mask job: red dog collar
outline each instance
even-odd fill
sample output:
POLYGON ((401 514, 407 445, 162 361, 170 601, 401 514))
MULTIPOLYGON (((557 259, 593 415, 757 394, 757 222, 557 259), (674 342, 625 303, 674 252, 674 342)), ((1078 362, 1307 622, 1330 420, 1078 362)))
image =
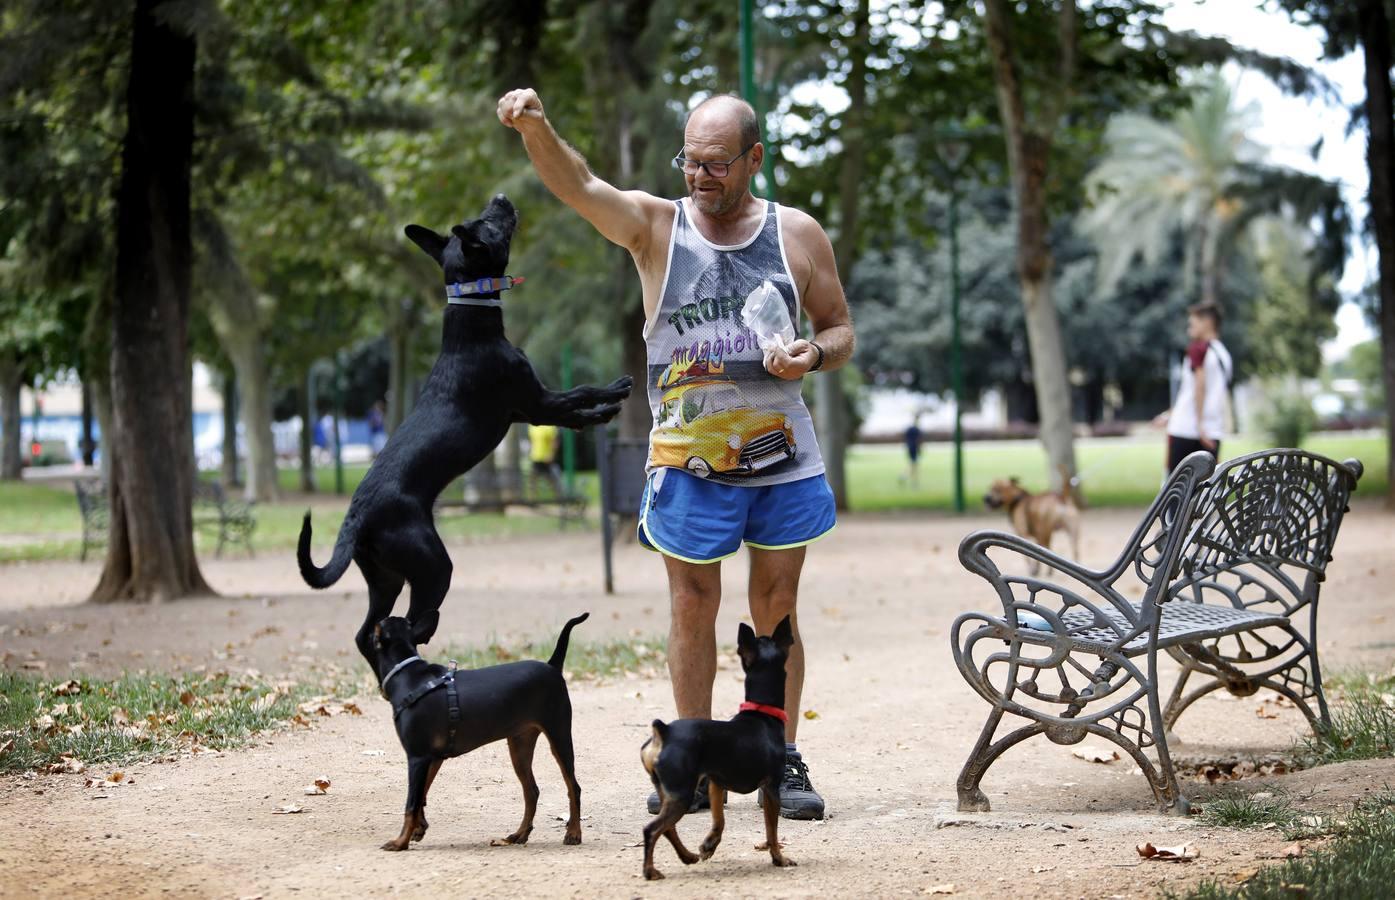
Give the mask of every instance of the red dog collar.
POLYGON ((740 712, 751 711, 759 712, 777 719, 783 723, 788 721, 787 713, 783 709, 776 707, 747 701, 740 704, 739 709, 740 712))

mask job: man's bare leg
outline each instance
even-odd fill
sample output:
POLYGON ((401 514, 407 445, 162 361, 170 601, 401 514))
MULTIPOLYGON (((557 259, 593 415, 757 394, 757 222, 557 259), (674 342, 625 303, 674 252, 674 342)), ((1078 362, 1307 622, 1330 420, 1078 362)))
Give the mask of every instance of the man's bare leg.
POLYGON ((770 635, 782 618, 790 616, 794 639, 786 665, 785 710, 789 717, 786 727, 786 740, 793 743, 796 739, 804 674, 804 649, 799 629, 796 608, 798 584, 806 551, 804 547, 782 550, 767 550, 749 548, 751 559, 749 587, 750 611, 757 635, 770 635))
MULTIPOLYGON (((750 547, 751 561, 749 592, 750 611, 758 634, 770 634, 785 615, 790 617, 794 640, 786 664, 785 710, 788 715, 785 740, 793 746, 799 723, 805 665, 804 646, 799 632, 796 609, 799 579, 805 557, 805 547, 780 550, 762 550, 750 547)), ((781 816, 798 819, 823 819, 825 803, 814 788, 801 754, 791 749, 787 754, 784 777, 779 789, 781 816)))
POLYGON ((712 692, 716 669, 716 643, 715 624, 721 597, 720 563, 698 564, 685 562, 665 555, 671 598, 670 631, 667 658, 676 712, 680 718, 712 718, 712 692))

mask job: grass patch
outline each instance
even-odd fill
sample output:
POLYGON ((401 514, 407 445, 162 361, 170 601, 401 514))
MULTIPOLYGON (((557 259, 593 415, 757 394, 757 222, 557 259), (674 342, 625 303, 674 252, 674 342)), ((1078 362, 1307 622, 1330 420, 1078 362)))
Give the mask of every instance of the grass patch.
POLYGON ((1205 823, 1213 826, 1246 829, 1278 828, 1287 840, 1299 840, 1330 834, 1335 824, 1328 818, 1304 811, 1296 806, 1293 797, 1284 789, 1268 789, 1251 793, 1239 788, 1233 787, 1220 792, 1205 802, 1199 817, 1205 823))
POLYGON ((1308 766, 1362 759, 1386 758, 1395 756, 1395 669, 1383 675, 1367 675, 1344 673, 1328 680, 1332 728, 1304 738, 1298 748, 1303 764, 1308 766))
MULTIPOLYGON (((855 512, 874 512, 913 509, 953 510, 953 445, 944 441, 922 445, 917 487, 905 483, 907 465, 904 447, 899 444, 859 444, 849 448, 847 477, 849 500, 855 512)), ((1160 433, 1150 432, 1135 438, 1081 439, 1076 442, 1077 467, 1082 474, 1082 490, 1092 507, 1145 506, 1153 500, 1162 482, 1166 438, 1160 433)), ((1038 441, 985 441, 965 444, 964 457, 966 506, 971 510, 982 510, 981 499, 992 480, 1017 475, 1030 490, 1043 490, 1048 482, 1047 461, 1038 441)), ((1314 436, 1303 443, 1305 449, 1339 460, 1354 457, 1363 461, 1366 470, 1358 486, 1358 496, 1382 496, 1387 489, 1384 465, 1387 437, 1333 433, 1314 436)), ((1227 440, 1222 447, 1227 459, 1270 446, 1263 438, 1242 436, 1227 440)))
MULTIPOLYGON (((314 696, 327 686, 268 681, 252 674, 234 675, 225 672, 181 676, 130 674, 111 680, 83 679, 54 680, 0 671, 0 773, 52 768, 56 771, 79 771, 81 766, 119 765, 155 759, 200 747, 218 751, 240 746, 258 734, 298 719, 306 725, 321 705, 328 707, 331 698, 314 696)), ((336 709, 353 713, 352 704, 332 703, 336 709)))
POLYGON ((1395 879, 1395 793, 1388 790, 1358 803, 1340 828, 1340 833, 1331 844, 1283 864, 1264 868, 1242 886, 1226 886, 1212 878, 1184 894, 1165 893, 1167 897, 1191 900, 1288 900, 1296 896, 1336 900, 1359 900, 1367 898, 1389 898, 1395 879))
MULTIPOLYGON (((656 636, 601 641, 570 640, 564 670, 568 679, 587 680, 620 677, 630 674, 648 678, 660 675, 666 664, 666 639, 656 636)), ((433 657, 432 662, 444 664, 453 659, 465 670, 528 659, 547 660, 555 648, 556 640, 554 636, 513 646, 505 646, 492 639, 483 646, 447 646, 441 654, 433 657)))

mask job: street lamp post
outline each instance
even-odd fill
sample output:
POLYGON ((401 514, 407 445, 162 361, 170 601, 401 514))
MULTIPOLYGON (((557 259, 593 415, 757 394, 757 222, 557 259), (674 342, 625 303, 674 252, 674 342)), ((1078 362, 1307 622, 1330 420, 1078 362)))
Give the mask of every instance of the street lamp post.
POLYGON ((960 309, 960 284, 958 230, 958 179, 968 158, 969 147, 966 134, 954 123, 936 132, 936 149, 941 179, 949 193, 948 219, 951 280, 951 381, 954 398, 954 508, 956 512, 964 512, 966 507, 964 492, 962 411, 964 395, 960 309))

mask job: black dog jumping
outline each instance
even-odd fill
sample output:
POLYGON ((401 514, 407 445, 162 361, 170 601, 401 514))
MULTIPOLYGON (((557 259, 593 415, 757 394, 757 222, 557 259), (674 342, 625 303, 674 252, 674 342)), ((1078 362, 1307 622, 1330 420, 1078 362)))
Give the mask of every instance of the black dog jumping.
POLYGON ((381 847, 394 852, 407 849, 410 841, 420 841, 428 828, 425 812, 427 794, 443 761, 498 740, 507 739, 513 768, 523 788, 525 807, 522 823, 512 835, 490 842, 495 845, 527 843, 540 793, 531 768, 538 735, 546 734, 568 789, 569 813, 563 844, 581 844, 580 789, 575 777, 569 696, 562 671, 572 628, 589 617, 586 612, 566 622, 549 661, 529 660, 472 670, 456 670, 425 662, 417 655, 410 623, 403 617, 389 617, 373 628, 372 639, 379 663, 378 675, 383 692, 393 705, 395 727, 408 759, 408 796, 401 833, 381 847))
POLYGON ((663 879, 653 862, 655 844, 661 835, 668 838, 684 865, 710 858, 720 842, 724 827, 724 803, 727 790, 743 793, 761 789, 766 841, 756 849, 768 849, 775 867, 795 866, 795 862, 782 854, 777 835, 780 810, 780 787, 786 755, 784 729, 785 664, 794 639, 788 615, 779 623, 770 637, 757 637, 750 627, 741 623, 738 633, 738 654, 746 674, 745 697, 737 715, 730 720, 682 719, 666 724, 657 719, 652 723, 653 735, 641 748, 641 759, 662 801, 658 816, 643 829, 644 845, 643 873, 647 880, 663 879), (707 777, 713 827, 700 846, 700 854, 694 854, 683 845, 676 831, 676 823, 689 811, 700 777, 707 777))
POLYGON ((417 225, 407 226, 405 234, 443 267, 447 293, 441 352, 410 414, 391 437, 354 494, 329 562, 321 569, 310 558, 311 526, 308 510, 299 538, 298 559, 303 579, 314 588, 325 589, 340 579, 351 559, 358 564, 369 589, 369 608, 355 643, 376 672, 377 662, 371 635, 375 623, 389 616, 405 582, 412 586, 408 614, 415 643, 428 644, 439 623, 439 609, 451 582, 452 563, 432 519, 434 502, 444 488, 494 450, 513 423, 551 424, 576 429, 612 420, 631 391, 632 379, 626 375, 605 387, 584 386, 558 393, 544 388, 524 354, 505 339, 500 294, 517 280, 505 274, 517 218, 513 205, 501 193, 486 206, 480 218, 453 227, 449 238, 417 225))

